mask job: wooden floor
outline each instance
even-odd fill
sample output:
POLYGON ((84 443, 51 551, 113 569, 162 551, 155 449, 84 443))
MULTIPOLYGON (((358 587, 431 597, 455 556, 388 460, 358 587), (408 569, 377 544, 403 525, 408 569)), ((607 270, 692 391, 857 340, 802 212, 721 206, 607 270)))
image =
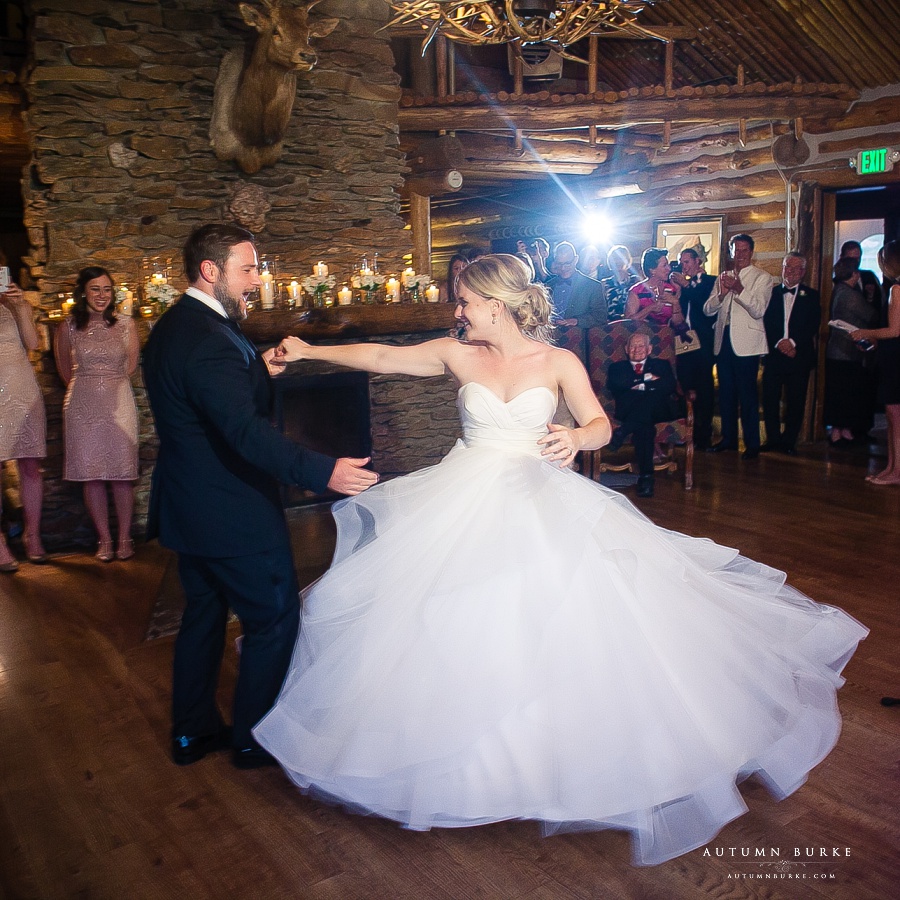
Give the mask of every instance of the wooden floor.
MULTIPOLYGON (((537 898, 826 898, 883 900, 900 896, 898 773, 900 769, 900 709, 880 706, 882 694, 900 695, 900 554, 898 548, 900 489, 866 485, 867 455, 811 448, 796 458, 768 456, 746 463, 733 454, 697 457, 695 492, 685 494, 677 477, 658 479, 657 496, 639 506, 659 524, 695 535, 705 535, 788 572, 792 583, 820 601, 841 605, 872 629, 848 667, 839 697, 845 725, 838 746, 795 795, 777 804, 752 780, 742 787, 750 812, 725 828, 709 846, 652 869, 632 867, 627 836, 612 831, 540 838, 533 822, 413 834, 385 821, 349 815, 302 797, 277 769, 237 772, 222 753, 182 770, 168 760, 168 702, 172 638, 144 642, 150 611, 170 556, 156 546, 142 546, 135 561, 104 566, 83 555, 64 556, 41 568, 24 564, 17 575, 0 580, 0 895, 4 898, 106 898, 110 900, 288 898, 449 900, 537 898)), ((222 700, 226 710, 237 658, 229 641, 222 700)))

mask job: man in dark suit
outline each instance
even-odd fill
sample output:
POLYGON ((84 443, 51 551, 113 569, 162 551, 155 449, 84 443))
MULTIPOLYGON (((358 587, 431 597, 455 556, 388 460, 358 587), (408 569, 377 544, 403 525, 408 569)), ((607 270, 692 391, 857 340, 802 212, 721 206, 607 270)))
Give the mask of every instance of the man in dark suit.
POLYGON ((608 449, 612 451, 619 449, 628 435, 632 436, 639 468, 637 491, 638 497, 652 497, 654 492, 653 457, 657 422, 667 421, 677 417, 673 396, 677 386, 675 376, 668 361, 650 357, 651 342, 648 334, 636 331, 629 339, 626 348, 629 359, 613 362, 609 367, 607 377, 608 387, 616 402, 616 417, 620 423, 613 433, 608 449))
POLYGON ((771 298, 763 318, 769 353, 765 356, 762 384, 762 398, 767 440, 760 451, 779 450, 794 456, 803 418, 810 373, 815 367, 817 360, 817 340, 821 319, 821 308, 819 292, 801 283, 807 267, 805 257, 793 251, 784 257, 782 271, 782 283, 773 288, 771 298), (780 405, 783 392, 785 403, 784 429, 780 423, 780 405))
POLYGON ((336 459, 301 448, 277 432, 268 421, 272 396, 268 362, 243 335, 237 322, 246 317, 247 296, 260 285, 257 256, 251 233, 232 225, 206 225, 193 232, 184 248, 185 271, 191 287, 154 326, 144 351, 144 377, 160 443, 152 484, 147 535, 179 553, 179 572, 187 601, 174 650, 172 759, 180 765, 192 764, 214 750, 232 748, 232 762, 239 768, 253 768, 275 762, 252 738, 251 729, 274 704, 289 664, 299 625, 298 591, 278 482, 350 494, 359 493, 378 479, 375 474, 362 468, 369 460, 336 459), (244 628, 240 669, 235 691, 232 729, 225 727, 215 701, 229 606, 234 609, 244 628))
POLYGON ((685 391, 692 390, 696 391, 694 437, 694 446, 700 450, 705 450, 711 445, 714 393, 713 369, 715 360, 714 347, 714 329, 716 317, 704 314, 703 307, 715 284, 715 277, 704 272, 699 254, 693 249, 685 249, 679 256, 680 271, 671 273, 670 279, 682 287, 679 301, 687 327, 695 332, 699 347, 677 355, 676 364, 678 381, 685 391))
POLYGON ((553 309, 559 325, 585 328, 606 326, 608 319, 605 290, 601 283, 577 270, 578 255, 573 245, 568 242, 561 242, 554 248, 553 263, 554 277, 547 282, 551 295, 553 309))

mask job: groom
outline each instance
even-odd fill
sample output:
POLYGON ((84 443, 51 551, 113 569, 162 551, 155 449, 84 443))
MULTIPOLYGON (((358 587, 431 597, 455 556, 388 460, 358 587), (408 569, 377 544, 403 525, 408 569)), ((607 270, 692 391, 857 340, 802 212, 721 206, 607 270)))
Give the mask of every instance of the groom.
POLYGON ((233 765, 246 770, 275 762, 253 739, 250 730, 274 704, 288 667, 299 626, 299 600, 288 531, 279 494, 279 482, 354 495, 375 483, 378 475, 363 468, 368 459, 331 458, 294 444, 270 426, 271 385, 266 359, 242 333, 238 323, 247 316, 247 296, 259 287, 258 261, 252 233, 231 224, 210 224, 193 231, 184 248, 184 268, 191 287, 152 329, 143 356, 144 377, 160 443, 152 484, 147 534, 179 554, 179 574, 187 598, 174 656, 172 758, 179 766, 194 763, 210 752, 231 747, 233 765), (215 702, 229 606, 240 619, 244 636, 233 710, 233 729, 225 726, 215 702))

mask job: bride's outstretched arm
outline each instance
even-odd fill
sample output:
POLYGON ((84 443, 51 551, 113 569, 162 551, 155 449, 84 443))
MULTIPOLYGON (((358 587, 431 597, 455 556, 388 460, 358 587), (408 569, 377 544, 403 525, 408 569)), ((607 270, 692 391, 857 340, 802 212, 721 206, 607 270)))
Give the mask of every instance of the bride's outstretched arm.
POLYGON ((569 409, 579 426, 573 429, 557 424, 550 424, 550 433, 538 442, 545 446, 541 454, 551 460, 567 465, 578 451, 598 449, 609 442, 612 431, 611 424, 591 387, 587 373, 579 360, 568 351, 557 351, 556 366, 557 380, 569 409))
POLYGON ((445 374, 447 370, 447 359, 457 342, 450 338, 443 338, 412 346, 403 347, 374 343, 314 346, 296 337, 289 336, 276 348, 275 359, 282 364, 306 359, 324 361, 359 370, 382 374, 404 374, 416 376, 432 376, 445 374))

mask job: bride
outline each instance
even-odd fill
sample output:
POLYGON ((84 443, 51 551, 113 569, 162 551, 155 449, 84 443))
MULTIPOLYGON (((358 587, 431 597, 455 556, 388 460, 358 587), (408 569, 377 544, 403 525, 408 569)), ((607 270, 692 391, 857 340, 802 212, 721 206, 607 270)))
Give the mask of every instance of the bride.
POLYGON ((756 773, 779 799, 795 791, 835 744, 841 728, 835 695, 842 668, 868 630, 838 608, 816 604, 784 583, 785 575, 721 546, 658 528, 623 498, 567 468, 578 450, 602 447, 611 429, 578 359, 544 341, 551 313, 547 295, 516 256, 494 254, 471 263, 459 276, 457 316, 466 335, 403 348, 373 344, 315 347, 288 337, 275 354, 280 363, 313 358, 373 372, 455 376, 464 437, 440 464, 378 486, 334 505, 339 537, 331 569, 303 593, 303 621, 294 658, 277 704, 253 731, 298 786, 318 797, 420 829, 467 826, 511 819, 538 819, 545 831, 615 827, 633 832, 636 862, 654 865, 709 842, 723 825, 747 810, 735 784, 756 773), (561 395, 580 426, 571 428, 551 423, 561 395))

